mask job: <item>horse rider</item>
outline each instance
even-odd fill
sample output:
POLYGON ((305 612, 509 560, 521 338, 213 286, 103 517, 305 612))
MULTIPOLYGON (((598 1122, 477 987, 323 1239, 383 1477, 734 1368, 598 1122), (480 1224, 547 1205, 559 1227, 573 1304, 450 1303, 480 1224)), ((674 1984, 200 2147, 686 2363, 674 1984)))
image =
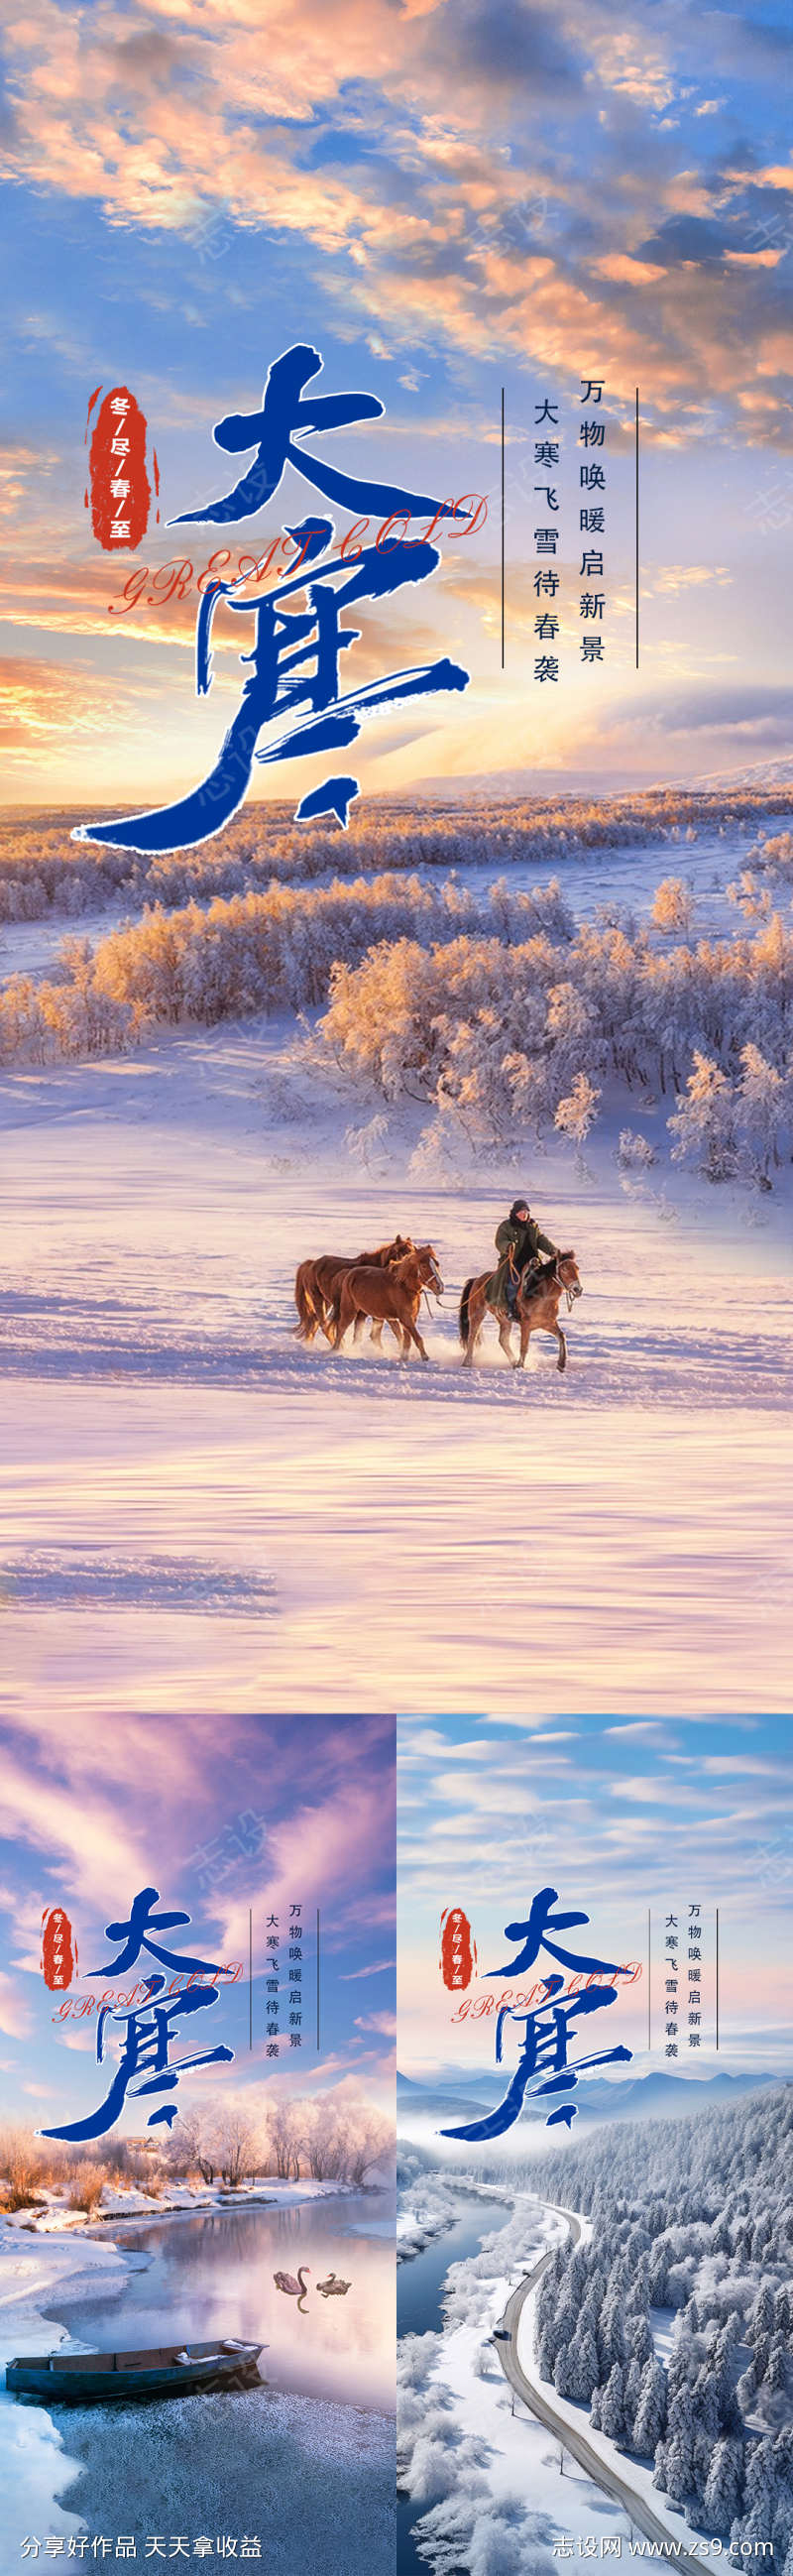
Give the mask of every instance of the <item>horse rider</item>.
POLYGON ((557 1257, 558 1249, 542 1231, 531 1213, 525 1196, 519 1196, 512 1204, 508 1217, 499 1224, 495 1236, 499 1262, 491 1292, 491 1303, 515 1316, 520 1281, 524 1271, 531 1265, 537 1266, 541 1254, 557 1257))

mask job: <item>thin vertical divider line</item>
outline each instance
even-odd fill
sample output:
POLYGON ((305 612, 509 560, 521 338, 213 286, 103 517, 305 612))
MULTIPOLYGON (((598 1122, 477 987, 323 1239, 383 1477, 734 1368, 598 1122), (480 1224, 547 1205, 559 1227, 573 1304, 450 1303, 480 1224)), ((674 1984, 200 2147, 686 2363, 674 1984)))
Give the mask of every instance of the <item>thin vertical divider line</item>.
POLYGON ((635 401, 635 660, 637 671, 639 667, 639 390, 637 386, 635 401))
POLYGON ((317 1938, 316 1961, 317 2009, 317 2047, 318 2053, 320 2048, 320 1911, 317 1907, 317 1938))
POLYGON ((648 2054, 651 2050, 651 1912, 648 1907, 647 1924, 647 1968, 648 1990, 648 2035, 647 2040, 648 2054))
POLYGON ((716 2028, 715 2045, 717 2053, 719 2049, 719 1910, 717 1906, 715 1914, 716 1960, 716 1996, 715 2000, 716 2018, 716 2028))
POLYGON ((253 2045, 253 2005, 252 1982, 252 1909, 249 1907, 249 2049, 252 2053, 253 2045))
POLYGON ((505 668, 505 390, 502 386, 501 393, 501 669, 505 668))

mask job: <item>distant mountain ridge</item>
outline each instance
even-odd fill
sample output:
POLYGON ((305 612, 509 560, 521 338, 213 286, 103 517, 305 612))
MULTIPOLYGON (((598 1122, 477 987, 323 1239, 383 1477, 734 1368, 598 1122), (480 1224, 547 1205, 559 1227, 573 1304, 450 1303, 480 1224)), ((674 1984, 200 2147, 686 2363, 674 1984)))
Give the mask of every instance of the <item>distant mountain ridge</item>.
POLYGON ((603 798, 648 796, 659 792, 738 791, 743 788, 773 789, 793 783, 793 754, 743 767, 704 774, 669 774, 656 780, 626 776, 624 770, 546 769, 534 765, 443 777, 431 775, 416 781, 409 794, 418 802, 476 803, 484 799, 491 803, 516 798, 528 804, 586 797, 595 802, 603 798))
MULTIPOLYGON (((719 2073, 706 2077, 686 2077, 658 2070, 646 2076, 612 2083, 601 2079, 579 2083, 574 2094, 578 2112, 594 2119, 686 2115, 726 2105, 741 2096, 785 2081, 784 2076, 767 2073, 759 2075, 719 2073)), ((457 2083, 443 2079, 434 2085, 423 2085, 397 2073, 397 2107, 447 2124, 480 2116, 504 2097, 505 2082, 494 2075, 460 2076, 457 2083)), ((521 2118, 546 2119, 548 2105, 543 2096, 525 2102, 521 2118)))

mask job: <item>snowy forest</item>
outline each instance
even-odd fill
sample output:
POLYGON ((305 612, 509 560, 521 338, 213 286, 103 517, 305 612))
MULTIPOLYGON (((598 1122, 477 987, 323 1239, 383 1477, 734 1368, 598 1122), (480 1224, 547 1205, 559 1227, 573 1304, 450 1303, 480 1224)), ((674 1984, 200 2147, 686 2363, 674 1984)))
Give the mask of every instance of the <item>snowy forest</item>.
POLYGON ((657 1159, 658 1140, 632 1121, 660 1113, 670 1156, 716 1181, 736 1179, 768 1192, 793 1149, 793 832, 766 829, 737 848, 737 872, 723 890, 728 932, 708 931, 684 873, 660 873, 642 913, 607 901, 591 919, 577 920, 559 874, 524 889, 514 883, 518 863, 618 848, 622 837, 640 849, 696 841, 704 817, 712 834, 746 829, 754 799, 670 794, 559 806, 402 812, 385 808, 349 836, 300 832, 295 826, 238 819, 220 841, 157 863, 68 843, 64 829, 39 818, 35 832, 7 826, 0 875, 8 921, 62 905, 70 915, 132 895, 145 909, 95 936, 73 929, 63 937, 46 972, 10 971, 0 995, 0 1063, 22 1065, 121 1053, 173 1028, 275 1014, 316 1015, 301 1042, 314 1071, 363 1090, 374 1104, 418 1101, 428 1116, 422 1146, 426 1167, 450 1165, 459 1149, 486 1154, 516 1136, 558 1135, 580 1153, 600 1115, 617 1109, 621 1168, 640 1174, 657 1159), (481 868, 496 861, 503 872, 488 884, 481 868))
POLYGON ((561 2395, 588 2407, 590 2422, 628 2453, 653 2459, 655 2487, 683 2506, 694 2527, 735 2543, 773 2539, 775 2568, 793 2572, 793 2291, 791 2286, 793 2122, 793 2089, 781 2086, 732 2108, 681 2121, 633 2123, 541 2160, 532 2171, 538 2189, 591 2219, 591 2239, 556 2254, 541 2284, 536 2310, 536 2355, 540 2371, 561 2395), (658 2356, 654 2329, 663 2310, 675 2311, 674 2331, 667 2364, 658 2356))
MULTIPOLYGON (((421 2520, 419 2551, 435 2569, 474 2565, 463 2544, 464 2530, 491 2530, 494 2552, 486 2567, 553 2566, 549 2528, 528 2518, 540 2499, 528 2481, 525 2524, 515 2504, 505 2518, 488 2505, 487 2458, 475 2436, 460 2440, 459 2413, 444 2385, 445 2339, 464 2323, 476 2330, 473 2371, 487 2377, 493 2283, 528 2271, 536 2259, 539 2204, 582 2214, 582 2240, 554 2252, 536 2294, 534 2351, 538 2374, 559 2396, 586 2410, 590 2425, 648 2471, 662 2501, 683 2509, 690 2528, 719 2542, 727 2563, 745 2563, 755 2553, 785 2576, 793 2571, 793 2291, 791 2287, 793 2088, 779 2083, 734 2105, 679 2118, 614 2123, 538 2157, 472 2163, 454 2177, 459 2191, 485 2187, 514 2211, 474 2258, 450 2266, 442 2335, 408 2335, 400 2348, 400 2445, 403 2481, 421 2520)), ((453 2218, 455 2195, 444 2170, 421 2149, 401 2147, 399 2165, 407 2256, 453 2218)))
MULTIPOLYGON (((542 867, 574 853, 638 843, 646 847, 693 838, 704 827, 721 831, 790 810, 791 790, 786 785, 735 790, 670 788, 622 796, 572 797, 550 804, 538 798, 512 803, 478 800, 474 808, 379 802, 342 832, 295 824, 292 806, 274 804, 244 809, 222 832, 193 849, 155 857, 109 846, 74 843, 63 812, 10 813, 0 827, 0 922, 34 920, 53 910, 72 917, 113 904, 121 890, 133 902, 177 906, 200 897, 251 891, 276 879, 294 882, 322 877, 466 865, 502 865, 523 860, 542 867)), ((113 819, 109 809, 95 819, 113 819)))

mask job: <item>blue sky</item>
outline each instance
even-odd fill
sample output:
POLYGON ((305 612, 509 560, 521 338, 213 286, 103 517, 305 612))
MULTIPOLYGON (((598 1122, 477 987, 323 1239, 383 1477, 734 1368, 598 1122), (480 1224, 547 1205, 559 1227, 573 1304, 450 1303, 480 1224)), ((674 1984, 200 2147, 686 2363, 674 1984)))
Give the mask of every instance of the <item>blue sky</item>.
MULTIPOLYGON (((396 792, 425 777, 514 770, 619 783, 730 770, 788 749, 785 648, 791 523, 793 176, 786 109, 793 38, 783 0, 695 14, 666 0, 636 0, 616 21, 609 5, 366 0, 275 0, 263 45, 258 0, 203 0, 187 22, 176 1, 67 8, 39 0, 6 31, 4 238, 14 246, 5 281, 7 372, 1 471, 7 541, 4 589, 5 793, 10 802, 155 797, 191 783, 213 753, 240 692, 234 640, 218 647, 215 693, 198 709, 191 680, 194 599, 110 620, 117 568, 93 541, 83 505, 85 409, 94 386, 128 382, 145 410, 162 465, 164 517, 206 495, 212 421, 257 399, 269 362, 297 335, 322 349, 328 390, 363 386, 385 401, 386 422, 344 441, 344 459, 439 491, 488 490, 492 517, 467 547, 447 545, 432 590, 395 603, 359 649, 359 672, 457 649, 473 674, 468 695, 369 730, 360 767, 365 787, 396 792), (580 667, 577 411, 582 373, 603 374, 609 442, 604 667, 580 667), (563 596, 559 684, 535 683, 533 404, 548 390, 560 399, 563 596), (642 668, 633 665, 633 400, 639 384, 643 427, 642 668), (498 424, 503 383, 507 418, 507 668, 501 675, 498 586, 498 424)), ((173 556, 164 524, 146 540, 152 570, 173 556)), ((207 559, 213 532, 191 531, 196 572, 207 559)), ((274 537, 282 514, 273 509, 250 535, 274 537)), ((306 498, 294 477, 283 516, 306 498)))
POLYGON ((646 2056, 647 1986, 644 1974, 611 2011, 608 2046, 617 2036, 636 2051, 631 2074, 663 2066, 661 1954, 666 1913, 702 1905, 705 2014, 701 2062, 685 2051, 672 2072, 791 2070, 791 1897, 793 1893, 793 1766, 788 1719, 758 1715, 731 1720, 552 1718, 533 1726, 484 1717, 399 1722, 400 2067, 416 2079, 446 2069, 489 2071, 493 2025, 452 2026, 453 2005, 438 1974, 439 1922, 443 1906, 462 1906, 474 1929, 482 1969, 506 1958, 503 1925, 525 1914, 538 1887, 553 1884, 563 1905, 583 1909, 591 1919, 578 1944, 609 1960, 646 1960, 648 1907, 652 1918, 652 2055, 646 2056), (720 2050, 715 2057, 715 1907, 720 1931, 720 2050))
MULTIPOLYGON (((394 2039, 394 1725, 389 1719, 360 1717, 355 1723, 316 1717, 116 1721, 108 1734, 89 1719, 64 1736, 46 1718, 4 1730, 0 1743, 2 1970, 0 1974, 0 2119, 46 2126, 90 2111, 108 2087, 95 2062, 96 2017, 53 2021, 60 2000, 47 1989, 41 1967, 41 1913, 55 1903, 66 1908, 80 1951, 75 1999, 102 1991, 87 1973, 120 1955, 104 1934, 108 1922, 125 1918, 139 1888, 157 1885, 164 1909, 182 1908, 192 1920, 169 1937, 174 1952, 243 1966, 243 1978, 225 1987, 195 2041, 189 2024, 178 2035, 181 2052, 222 2042, 235 2050, 234 2063, 193 2076, 196 2099, 205 2086, 258 2087, 265 2076, 297 2091, 324 2090, 352 2076, 371 2098, 389 2103, 394 2039), (278 1913, 283 1977, 291 1903, 303 1907, 303 2043, 300 2052, 282 2046, 278 2064, 263 2057, 267 1916, 278 1913), (260 1819, 261 1848, 231 1860, 208 1887, 200 1875, 207 1846, 250 1812, 260 1819), (253 1912, 255 2050, 249 2051, 248 1908, 253 1912), (320 1910, 320 2046, 316 2044, 316 1910, 320 1910)), ((120 1981, 126 1991, 157 1964, 144 1959, 120 1981)), ((140 2109, 128 2104, 121 2131, 142 2128, 140 2109)))

